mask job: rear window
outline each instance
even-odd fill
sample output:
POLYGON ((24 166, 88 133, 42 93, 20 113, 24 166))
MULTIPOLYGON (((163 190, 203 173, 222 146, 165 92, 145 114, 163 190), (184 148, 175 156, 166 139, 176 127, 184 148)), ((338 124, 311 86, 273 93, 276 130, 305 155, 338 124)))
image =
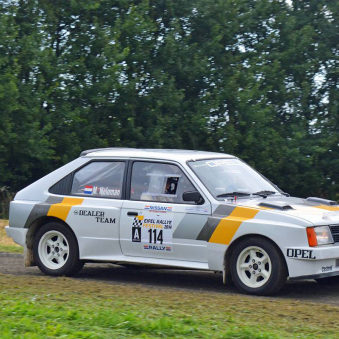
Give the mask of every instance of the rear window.
POLYGON ((71 193, 74 195, 119 199, 122 195, 124 171, 125 169, 125 162, 92 162, 87 165, 76 172, 73 179, 71 193))

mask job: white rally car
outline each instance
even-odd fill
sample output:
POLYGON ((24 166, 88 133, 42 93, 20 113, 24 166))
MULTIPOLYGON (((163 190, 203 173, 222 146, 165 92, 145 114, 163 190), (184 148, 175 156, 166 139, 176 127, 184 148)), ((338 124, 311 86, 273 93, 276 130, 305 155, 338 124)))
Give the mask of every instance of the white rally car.
POLYGON ((224 282, 230 278, 242 292, 260 295, 273 294, 282 288, 287 278, 294 279, 312 278, 320 282, 332 282, 339 277, 339 207, 336 202, 317 198, 300 199, 289 196, 252 168, 236 157, 218 153, 178 150, 124 149, 92 149, 82 153, 80 157, 18 192, 10 206, 9 225, 6 229, 7 233, 17 243, 25 247, 25 266, 37 265, 44 274, 59 276, 76 274, 86 262, 109 262, 121 264, 156 265, 223 272, 224 282))

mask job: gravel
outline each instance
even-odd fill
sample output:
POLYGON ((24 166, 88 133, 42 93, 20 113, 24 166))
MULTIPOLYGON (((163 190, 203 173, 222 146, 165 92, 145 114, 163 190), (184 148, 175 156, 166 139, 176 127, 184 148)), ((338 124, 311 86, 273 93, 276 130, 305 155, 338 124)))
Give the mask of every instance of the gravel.
MULTIPOLYGON (((98 281, 109 284, 155 286, 160 289, 187 289, 193 292, 205 291, 203 292, 230 294, 238 293, 235 287, 232 283, 225 285, 222 284, 222 278, 221 274, 216 274, 212 272, 157 268, 127 267, 110 264, 99 264, 87 263, 81 272, 80 272, 73 278, 77 280, 98 281)), ((295 301, 304 301, 322 303, 330 305, 339 306, 339 285, 325 286, 317 283, 313 280, 305 280, 301 281, 289 281, 286 285, 274 298, 289 298, 295 301)), ((44 276, 37 267, 24 267, 23 254, 18 254, 0 253, 0 273, 20 276, 44 276)))

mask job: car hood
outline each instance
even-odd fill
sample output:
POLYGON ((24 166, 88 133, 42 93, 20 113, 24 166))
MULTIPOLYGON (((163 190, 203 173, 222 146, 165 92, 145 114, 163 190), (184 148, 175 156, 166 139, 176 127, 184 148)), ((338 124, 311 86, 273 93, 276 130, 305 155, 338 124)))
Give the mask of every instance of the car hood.
POLYGON ((263 198, 239 199, 233 203, 239 206, 257 208, 272 213, 272 220, 275 219, 273 215, 283 215, 301 219, 315 225, 320 225, 339 224, 339 205, 330 205, 335 202, 323 199, 313 198, 303 199, 299 198, 282 196, 274 197, 263 198))

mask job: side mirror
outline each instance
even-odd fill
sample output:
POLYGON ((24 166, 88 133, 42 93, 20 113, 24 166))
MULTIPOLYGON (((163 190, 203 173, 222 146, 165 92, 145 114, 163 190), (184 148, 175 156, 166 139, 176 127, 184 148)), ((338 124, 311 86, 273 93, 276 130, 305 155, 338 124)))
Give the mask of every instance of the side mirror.
POLYGON ((204 200, 200 193, 197 191, 186 191, 188 192, 184 192, 182 197, 183 201, 187 201, 191 202, 193 201, 197 204, 199 205, 204 203, 204 200))

